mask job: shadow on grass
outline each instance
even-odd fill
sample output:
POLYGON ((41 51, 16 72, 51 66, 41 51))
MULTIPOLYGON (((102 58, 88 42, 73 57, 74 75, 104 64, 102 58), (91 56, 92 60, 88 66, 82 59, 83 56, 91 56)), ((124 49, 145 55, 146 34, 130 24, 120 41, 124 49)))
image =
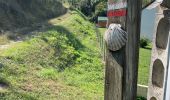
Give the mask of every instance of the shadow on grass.
POLYGON ((0 35, 5 35, 7 36, 9 40, 15 41, 19 41, 24 40, 30 36, 31 35, 35 35, 31 33, 35 31, 36 31, 49 24, 46 22, 50 19, 58 17, 63 15, 67 13, 68 12, 68 8, 64 7, 61 2, 55 1, 54 0, 50 2, 43 2, 40 0, 34 0, 30 1, 26 1, 29 3, 24 3, 24 1, 18 2, 14 3, 16 4, 12 4, 8 1, 4 3, 0 2, 0 5, 4 4, 3 5, 3 7, 0 7, 0 11, 2 11, 2 14, 0 14, 1 19, 2 23, 0 23, 0 35), (16 6, 21 9, 16 9, 12 6, 16 6), (35 5, 38 4, 39 4, 39 6, 35 5), (8 10, 10 11, 5 11, 8 10), (6 22, 3 22, 4 21, 6 22))
POLYGON ((85 46, 77 39, 75 35, 68 30, 68 29, 63 26, 58 25, 56 26, 52 26, 51 24, 51 27, 45 31, 56 31, 64 35, 66 35, 69 40, 69 41, 76 50, 83 49, 85 46))
POLYGON ((35 95, 31 94, 22 93, 15 90, 10 90, 9 92, 5 92, 0 94, 1 95, 0 100, 38 100, 36 96, 35 98, 35 95))
POLYGON ((6 89, 10 86, 10 82, 8 81, 4 78, 0 76, 0 89, 6 89))
POLYGON ((148 47, 146 47, 143 49, 152 50, 152 48, 148 47))
MULTIPOLYGON (((52 26, 43 31, 43 33, 48 34, 48 32, 51 32, 49 31, 56 33, 57 35, 57 33, 61 35, 66 36, 68 40, 68 44, 70 45, 77 51, 85 50, 86 48, 76 36, 65 27, 60 25, 55 26, 51 25, 52 26)), ((74 65, 75 61, 80 55, 76 53, 72 58, 68 57, 69 58, 64 58, 64 60, 61 56, 61 60, 59 56, 59 59, 62 61, 63 60, 68 63, 63 64, 65 65, 61 64, 57 66, 58 71, 62 72, 63 71, 69 66, 70 66, 74 65)), ((55 48, 56 54, 57 54, 59 53, 58 48, 55 48)))

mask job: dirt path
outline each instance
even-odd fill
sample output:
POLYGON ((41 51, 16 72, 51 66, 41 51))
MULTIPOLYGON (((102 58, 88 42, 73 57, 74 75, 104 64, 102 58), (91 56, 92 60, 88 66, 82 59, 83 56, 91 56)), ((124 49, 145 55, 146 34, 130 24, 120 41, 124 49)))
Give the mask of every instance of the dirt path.
POLYGON ((0 50, 4 50, 11 46, 12 45, 23 41, 10 41, 10 42, 4 45, 0 45, 0 50))
POLYGON ((64 15, 60 16, 56 18, 54 18, 48 21, 49 24, 56 25, 64 21, 66 21, 64 20, 70 16, 70 12, 69 11, 64 15))

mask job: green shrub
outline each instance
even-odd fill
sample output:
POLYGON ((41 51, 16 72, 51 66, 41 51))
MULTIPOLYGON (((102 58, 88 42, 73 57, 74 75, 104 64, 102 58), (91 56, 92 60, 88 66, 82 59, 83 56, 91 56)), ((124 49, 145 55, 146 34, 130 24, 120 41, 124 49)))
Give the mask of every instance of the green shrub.
POLYGON ((99 20, 97 20, 98 16, 107 16, 107 3, 105 1, 101 1, 103 2, 98 3, 94 6, 95 10, 92 14, 93 15, 89 16, 89 20, 92 22, 96 22, 95 23, 99 20))
POLYGON ((140 96, 136 98, 138 99, 136 100, 148 100, 145 98, 140 96))
POLYGON ((143 38, 140 39, 140 47, 145 48, 147 47, 145 46, 148 46, 150 41, 149 40, 149 39, 143 37, 143 38))

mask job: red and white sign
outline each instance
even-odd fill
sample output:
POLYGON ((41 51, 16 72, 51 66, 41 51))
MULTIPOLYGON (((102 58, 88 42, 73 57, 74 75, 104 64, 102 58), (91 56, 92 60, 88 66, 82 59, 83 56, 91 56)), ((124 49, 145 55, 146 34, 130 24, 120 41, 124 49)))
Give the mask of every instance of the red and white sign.
POLYGON ((127 12, 126 10, 127 4, 127 2, 121 2, 123 1, 119 2, 115 2, 111 3, 109 1, 108 6, 108 10, 107 15, 108 17, 121 16, 126 16, 127 12))
POLYGON ((111 10, 115 10, 123 8, 126 8, 127 6, 127 2, 117 2, 115 3, 108 3, 108 11, 111 10))
POLYGON ((126 16, 127 12, 126 9, 122 9, 120 10, 116 10, 108 11, 107 15, 108 17, 121 16, 126 16))

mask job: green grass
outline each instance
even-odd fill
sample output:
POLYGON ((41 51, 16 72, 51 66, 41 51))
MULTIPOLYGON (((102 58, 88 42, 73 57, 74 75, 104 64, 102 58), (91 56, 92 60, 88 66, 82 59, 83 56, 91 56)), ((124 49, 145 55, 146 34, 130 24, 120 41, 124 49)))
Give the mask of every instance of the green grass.
POLYGON ((106 28, 98 28, 100 32, 104 34, 106 30, 106 28))
POLYGON ((62 21, 54 25, 43 32, 38 33, 38 35, 27 40, 22 42, 13 44, 8 47, 8 49, 1 51, 0 58, 1 67, 0 68, 0 83, 5 82, 9 87, 2 91, 0 89, 1 100, 16 100, 20 99, 25 100, 61 100, 95 100, 103 100, 104 82, 104 69, 102 64, 100 55, 99 50, 97 46, 96 36, 93 24, 90 23, 83 18, 78 13, 73 11, 70 16, 66 18, 62 21))
POLYGON ((139 61, 138 77, 138 83, 144 85, 148 85, 149 73, 150 66, 151 54, 151 45, 150 45, 146 48, 140 48, 139 61))

